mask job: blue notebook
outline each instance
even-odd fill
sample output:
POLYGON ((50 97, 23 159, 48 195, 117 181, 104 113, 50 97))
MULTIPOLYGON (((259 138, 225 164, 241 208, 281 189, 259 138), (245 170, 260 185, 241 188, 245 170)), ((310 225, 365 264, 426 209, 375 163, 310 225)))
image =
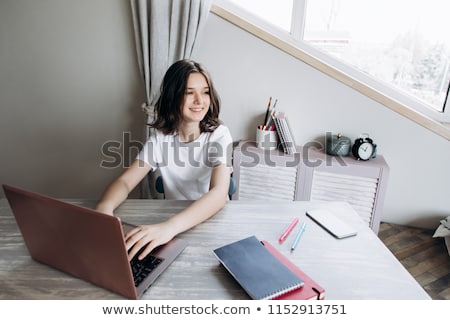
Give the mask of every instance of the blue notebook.
POLYGON ((301 287, 305 282, 270 253, 267 249, 254 235, 247 238, 234 242, 213 250, 216 257, 247 293, 251 298, 256 300, 267 299, 272 299, 290 291, 301 287))

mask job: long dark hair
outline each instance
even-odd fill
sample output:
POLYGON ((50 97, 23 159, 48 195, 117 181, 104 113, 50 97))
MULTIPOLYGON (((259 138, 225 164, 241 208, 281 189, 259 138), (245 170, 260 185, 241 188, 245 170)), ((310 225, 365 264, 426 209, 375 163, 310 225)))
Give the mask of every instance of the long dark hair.
POLYGON ((200 132, 211 132, 215 130, 221 122, 219 119, 220 105, 220 99, 213 85, 211 78, 205 68, 200 64, 194 61, 185 59, 176 62, 167 70, 162 82, 160 91, 160 95, 155 105, 156 118, 150 125, 154 128, 161 130, 164 134, 172 134, 177 130, 182 120, 181 106, 184 101, 186 87, 190 73, 201 73, 205 78, 209 87, 209 91, 211 104, 207 113, 200 123, 200 132))

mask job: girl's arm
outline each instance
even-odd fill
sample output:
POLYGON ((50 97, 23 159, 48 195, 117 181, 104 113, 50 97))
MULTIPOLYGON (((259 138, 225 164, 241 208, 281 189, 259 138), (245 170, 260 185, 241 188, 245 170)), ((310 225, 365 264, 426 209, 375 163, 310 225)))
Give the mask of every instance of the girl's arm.
POLYGON ((174 216, 164 222, 157 224, 138 227, 126 235, 127 249, 132 249, 129 253, 130 260, 142 247, 147 246, 139 256, 139 258, 143 258, 155 248, 160 245, 168 242, 176 235, 189 229, 201 223, 209 218, 223 208, 227 200, 230 177, 230 169, 224 164, 220 164, 214 168, 211 176, 210 187, 209 191, 189 206, 174 216))
POLYGON ((116 180, 111 183, 105 191, 97 205, 96 210, 112 215, 114 210, 124 201, 127 199, 128 195, 149 172, 151 169, 150 165, 140 160, 135 160, 130 167, 125 170, 116 180))

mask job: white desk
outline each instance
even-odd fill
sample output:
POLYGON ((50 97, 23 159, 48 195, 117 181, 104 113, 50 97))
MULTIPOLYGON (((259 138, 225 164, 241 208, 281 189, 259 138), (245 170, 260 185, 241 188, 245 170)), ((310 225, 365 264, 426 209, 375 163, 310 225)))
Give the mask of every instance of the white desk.
MULTIPOLYGON (((143 299, 166 299, 170 300, 183 299, 249 299, 245 293, 214 257, 212 250, 225 244, 253 235, 262 240, 267 240, 277 248, 326 289, 326 299, 431 299, 428 295, 369 228, 362 221, 351 207, 344 202, 322 203, 279 201, 264 202, 258 201, 230 201, 223 210, 206 222, 180 235, 189 242, 188 247, 146 293, 143 299), (309 208, 321 206, 327 207, 358 230, 358 236, 338 241, 305 216, 305 211, 309 208), (277 239, 295 216, 300 217, 300 222, 307 221, 308 226, 295 252, 291 254, 290 248, 294 233, 280 246, 277 239)), ((122 297, 108 291, 36 262, 30 258, 9 207, 5 199, 0 199, 0 299, 122 299, 122 297)), ((163 220, 179 211, 189 203, 185 201, 143 200, 128 200, 116 211, 123 220, 136 224, 154 223, 163 220)), ((88 206, 93 206, 93 201, 72 201, 88 206)))

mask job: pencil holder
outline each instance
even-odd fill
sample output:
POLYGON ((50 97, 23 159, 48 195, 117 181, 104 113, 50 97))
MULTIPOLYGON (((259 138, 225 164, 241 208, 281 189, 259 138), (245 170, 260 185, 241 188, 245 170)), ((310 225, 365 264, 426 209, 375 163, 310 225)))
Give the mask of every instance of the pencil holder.
POLYGON ((277 132, 273 130, 263 130, 258 127, 257 126, 256 137, 256 143, 257 147, 266 150, 273 150, 277 149, 278 145, 278 139, 277 132))

